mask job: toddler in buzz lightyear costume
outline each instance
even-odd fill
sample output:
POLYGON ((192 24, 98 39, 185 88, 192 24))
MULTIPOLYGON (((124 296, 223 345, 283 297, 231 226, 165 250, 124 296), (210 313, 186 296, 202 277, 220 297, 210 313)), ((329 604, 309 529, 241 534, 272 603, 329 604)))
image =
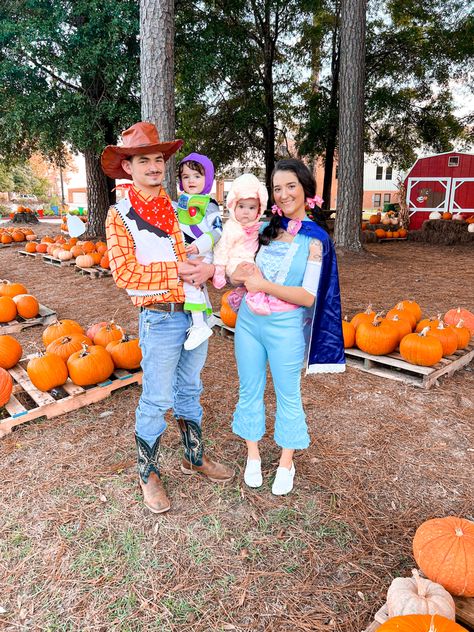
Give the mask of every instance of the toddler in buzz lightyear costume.
MULTIPOLYGON (((191 153, 179 163, 178 171, 180 188, 182 192, 179 197, 176 208, 181 230, 183 234, 186 246, 186 255, 191 259, 198 257, 202 258, 204 262, 211 263, 213 258, 212 251, 222 234, 222 223, 218 204, 209 194, 211 190, 214 178, 214 167, 212 161, 206 156, 196 153, 191 153)), ((184 309, 191 312, 192 324, 183 347, 187 350, 194 349, 212 335, 212 330, 204 317, 212 313, 211 307, 205 286, 196 286, 184 282, 185 301, 184 309)))

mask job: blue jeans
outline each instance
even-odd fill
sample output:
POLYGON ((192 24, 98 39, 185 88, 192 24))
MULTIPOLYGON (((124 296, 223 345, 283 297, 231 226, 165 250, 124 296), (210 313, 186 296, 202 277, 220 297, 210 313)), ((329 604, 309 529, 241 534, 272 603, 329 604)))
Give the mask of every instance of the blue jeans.
POLYGON ((207 341, 191 351, 184 350, 187 329, 192 325, 190 314, 183 312, 164 312, 145 309, 140 312, 139 321, 139 333, 140 345, 143 357, 141 364, 143 372, 142 392, 136 412, 135 430, 138 436, 143 439, 151 446, 166 428, 165 413, 172 407, 175 417, 181 417, 195 422, 200 425, 202 418, 202 408, 200 404, 200 395, 202 391, 202 384, 200 375, 206 359, 208 343, 207 341))

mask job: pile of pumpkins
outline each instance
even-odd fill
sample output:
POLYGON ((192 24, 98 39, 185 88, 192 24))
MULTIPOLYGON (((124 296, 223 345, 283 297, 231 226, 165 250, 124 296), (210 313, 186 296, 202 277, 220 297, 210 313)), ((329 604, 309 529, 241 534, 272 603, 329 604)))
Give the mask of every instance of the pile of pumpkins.
POLYGON ((4 245, 15 243, 21 243, 27 241, 31 241, 37 238, 32 229, 26 228, 16 228, 9 227, 5 228, 0 228, 0 243, 4 245))
POLYGON ((434 211, 430 213, 429 218, 431 220, 451 220, 465 222, 468 226, 468 233, 474 233, 474 215, 469 216, 467 219, 460 213, 453 214, 450 212, 444 212, 434 211))
MULTIPOLYGON (((82 326, 74 320, 64 319, 51 324, 44 330, 42 338, 45 349, 43 353, 30 359, 25 367, 32 384, 39 390, 45 392, 62 385, 69 379, 75 384, 82 386, 95 385, 108 379, 115 369, 136 369, 140 366, 142 355, 138 339, 132 339, 113 320, 109 322, 103 321, 90 326, 85 333, 82 326)), ((22 345, 12 336, 4 335, 0 337, 0 407, 10 399, 12 382, 8 370, 17 364, 22 356, 22 345)))
POLYGON ((378 628, 378 632, 459 632, 467 630, 455 622, 455 603, 452 596, 474 597, 474 522, 460 517, 449 516, 427 520, 417 528, 413 541, 413 549, 414 559, 427 579, 421 577, 417 570, 413 570, 411 578, 395 578, 387 591, 387 607, 389 619, 378 628))
POLYGON ((390 354, 399 347, 400 355, 409 363, 422 366, 432 366, 438 363, 443 356, 449 356, 459 349, 465 349, 470 343, 471 337, 474 333, 474 314, 465 309, 459 308, 449 310, 442 319, 440 314, 435 318, 422 318, 421 308, 415 301, 403 300, 393 307, 384 318, 374 312, 370 306, 363 312, 357 313, 349 323, 347 317, 342 322, 345 348, 357 347, 368 354, 377 356, 390 354))
MULTIPOLYGON (((374 234, 380 239, 403 239, 407 237, 408 231, 406 228, 399 226, 399 220, 393 211, 389 211, 383 214, 379 212, 370 216, 368 224, 374 227, 374 234), (378 226, 383 224, 384 228, 379 227, 375 228, 375 226, 378 226)), ((365 231, 368 227, 367 222, 362 222, 362 230, 365 231)))
POLYGON ((24 319, 29 319, 37 317, 39 313, 39 302, 33 295, 29 294, 27 289, 23 284, 11 282, 4 280, 0 282, 0 323, 7 323, 14 320, 19 316, 24 319))
POLYGON ((39 253, 48 254, 61 261, 68 261, 74 259, 77 266, 83 268, 90 268, 94 266, 99 266, 105 269, 110 268, 106 242, 100 241, 95 242, 89 241, 81 241, 76 238, 71 238, 67 239, 62 235, 54 237, 46 236, 42 238, 40 243, 31 240, 25 247, 25 251, 33 253, 39 253))

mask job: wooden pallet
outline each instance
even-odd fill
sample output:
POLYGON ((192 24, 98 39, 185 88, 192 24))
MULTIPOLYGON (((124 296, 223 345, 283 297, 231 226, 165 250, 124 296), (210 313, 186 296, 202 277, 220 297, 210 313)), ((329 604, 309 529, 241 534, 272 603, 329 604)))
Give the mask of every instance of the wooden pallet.
MULTIPOLYGON (((474 631, 474 598, 454 597, 456 609, 456 622, 474 631)), ((384 623, 389 619, 388 615, 387 604, 384 604, 377 612, 374 617, 374 621, 362 632, 376 632, 380 627, 384 623)))
POLYGON ((235 332, 235 328, 230 327, 227 325, 225 325, 219 315, 219 312, 212 312, 215 320, 214 326, 217 327, 217 330, 220 335, 226 337, 233 337, 235 332))
POLYGON ((43 254, 42 259, 43 257, 43 262, 52 265, 59 267, 67 267, 73 265, 75 265, 75 260, 73 259, 65 261, 56 258, 51 255, 47 254, 43 254))
POLYGON ((11 242, 13 243, 5 244, 0 243, 0 249, 3 248, 9 248, 15 246, 17 246, 21 243, 19 242, 11 242))
POLYGON ((392 242, 405 241, 409 238, 406 237, 402 237, 404 238, 376 238, 378 239, 378 243, 383 243, 392 242))
POLYGON ((22 250, 18 251, 18 253, 19 255, 26 256, 34 258, 42 256, 41 255, 41 253, 35 252, 29 252, 22 250))
POLYGON ((36 318, 26 319, 19 316, 14 320, 6 323, 0 323, 0 335, 16 333, 26 328, 37 325, 47 326, 57 320, 57 313, 46 306, 39 304, 39 313, 36 318))
POLYGON ((76 265, 75 269, 79 274, 86 275, 96 278, 103 277, 108 277, 112 275, 111 270, 102 268, 98 266, 91 268, 82 268, 76 265))
POLYGON ((22 365, 30 356, 8 371, 13 377, 14 383, 13 394, 5 407, 9 416, 0 421, 0 438, 12 432, 13 427, 41 417, 52 418, 102 400, 109 396, 113 391, 135 383, 142 384, 142 370, 130 371, 116 369, 110 378, 104 382, 90 387, 83 387, 76 385, 69 379, 63 386, 53 390, 53 392, 42 392, 35 388, 22 365), (21 403, 17 397, 20 392, 27 393, 34 403, 30 407, 21 403))
POLYGON ((470 363, 474 358, 474 339, 466 349, 456 351, 453 355, 442 358, 440 362, 432 367, 417 366, 406 362, 398 352, 383 356, 373 356, 355 348, 345 349, 347 364, 365 372, 414 385, 423 388, 429 388, 437 384, 440 377, 449 377, 456 371, 470 363))

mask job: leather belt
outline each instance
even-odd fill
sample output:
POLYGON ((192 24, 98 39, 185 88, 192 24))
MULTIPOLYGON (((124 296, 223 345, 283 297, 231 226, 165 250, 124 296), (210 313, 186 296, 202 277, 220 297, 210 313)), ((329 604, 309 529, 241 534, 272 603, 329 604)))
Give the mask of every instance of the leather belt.
POLYGON ((175 312, 180 311, 184 311, 184 303, 163 302, 161 303, 154 303, 146 305, 141 307, 141 310, 146 309, 156 311, 175 312))

